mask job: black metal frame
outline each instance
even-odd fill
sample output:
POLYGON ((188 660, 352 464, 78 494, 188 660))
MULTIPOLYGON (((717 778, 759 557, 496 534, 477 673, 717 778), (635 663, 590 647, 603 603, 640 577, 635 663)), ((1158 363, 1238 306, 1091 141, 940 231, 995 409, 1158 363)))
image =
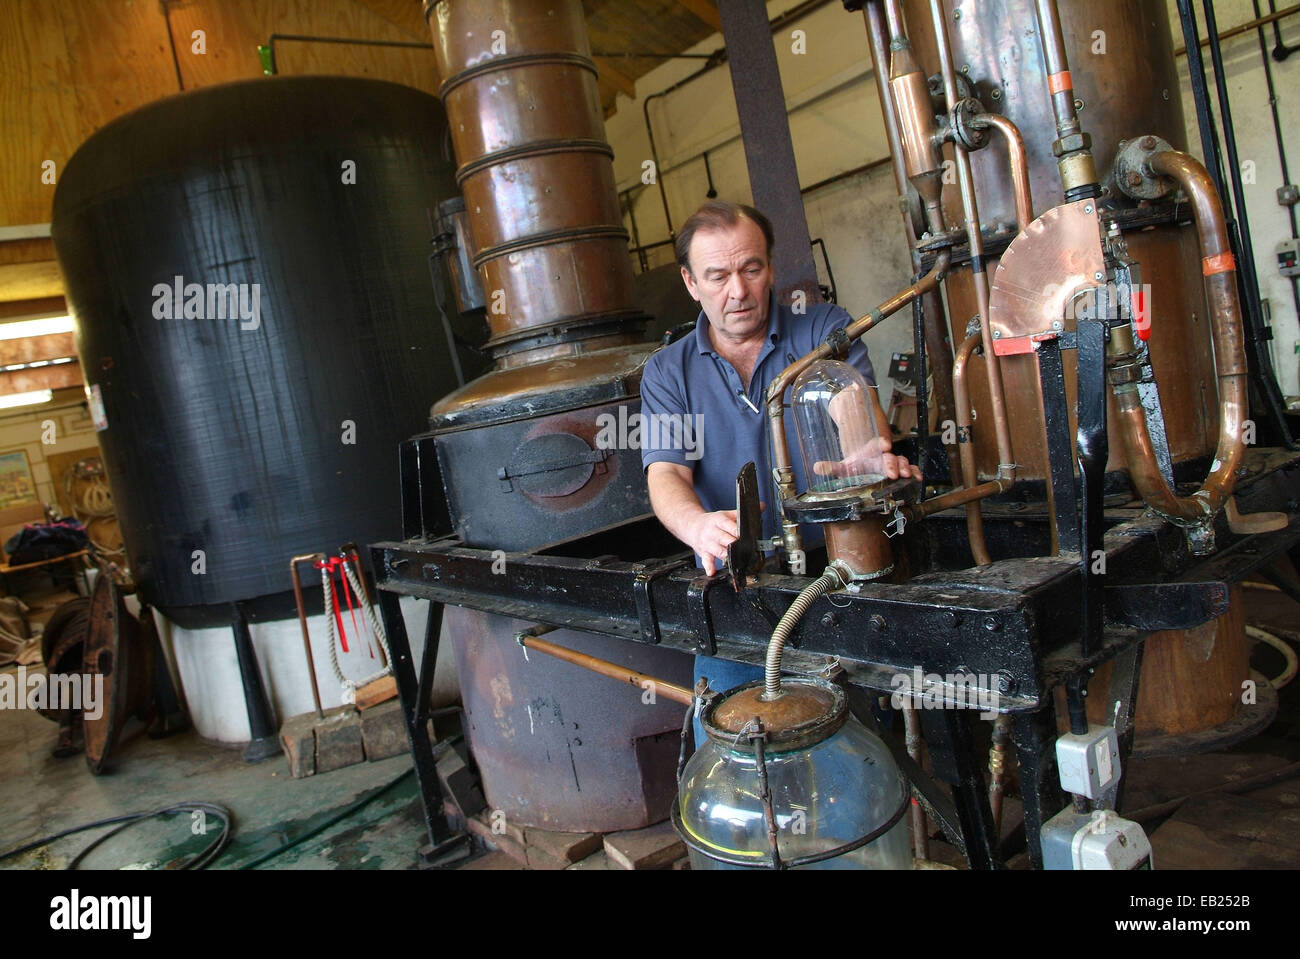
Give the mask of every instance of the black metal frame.
MULTIPOLYGON (((1120 742, 1129 746, 1141 642, 1151 630, 1192 628, 1227 611, 1228 587, 1300 542, 1300 516, 1282 531, 1245 537, 1231 533, 1221 516, 1216 531, 1220 550, 1202 561, 1190 556, 1182 531, 1139 509, 1112 509, 1105 512, 1105 576, 1096 578, 1107 627, 1100 643, 1084 648, 1078 601, 1085 584, 1078 556, 1008 559, 972 569, 922 573, 905 584, 867 583, 857 592, 817 599, 793 635, 785 657, 790 668, 816 671, 832 656, 845 668, 852 688, 890 694, 898 673, 974 674, 982 680, 968 690, 945 690, 946 709, 921 710, 934 770, 933 778, 894 750, 915 794, 975 868, 996 868, 1003 859, 992 825, 980 758, 972 743, 970 695, 994 699, 998 712, 1011 714, 1024 785, 1027 839, 1031 861, 1039 866, 1038 826, 1063 806, 1052 749, 1057 733, 1052 691, 1110 659, 1119 659, 1116 687, 1124 720, 1120 742), (952 786, 950 798, 938 784, 952 786)), ((771 616, 781 614, 808 583, 803 577, 764 574, 738 595, 723 576, 706 577, 682 556, 635 559, 584 555, 584 540, 565 549, 507 554, 503 571, 495 551, 464 547, 454 536, 426 541, 418 538, 372 545, 372 557, 401 700, 417 768, 431 841, 436 847, 451 838, 425 724, 443 602, 496 614, 750 662, 761 662, 771 631, 771 616), (432 601, 421 674, 417 681, 397 596, 410 595, 432 601)), ((1242 512, 1287 509, 1300 495, 1300 454, 1251 449, 1237 495, 1242 512)), ((925 523, 959 540, 965 517, 958 512, 930 517, 925 523)), ((1031 510, 989 519, 991 525, 1032 521, 1031 510)), ((627 544, 637 542, 635 523, 619 537, 627 544)))

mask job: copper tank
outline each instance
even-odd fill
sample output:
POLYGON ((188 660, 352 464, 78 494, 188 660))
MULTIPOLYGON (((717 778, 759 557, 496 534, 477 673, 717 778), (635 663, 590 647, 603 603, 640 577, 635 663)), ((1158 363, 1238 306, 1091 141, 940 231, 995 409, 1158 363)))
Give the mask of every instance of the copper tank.
MULTIPOLYGON (((1167 11, 1164 4, 1111 0, 1058 4, 1080 118, 1093 143, 1092 150, 1103 185, 1122 140, 1148 134, 1159 135, 1179 149, 1186 149, 1186 134, 1167 11)), ((1165 224, 1124 230, 1131 254, 1141 263, 1152 312, 1150 353, 1160 393, 1173 462, 1206 457, 1214 451, 1217 427, 1216 390, 1210 332, 1194 227, 1165 224)), ((1020 129, 1026 142, 1035 216, 1064 201, 1052 144, 1057 135, 1032 0, 945 0, 955 65, 988 111, 1008 116, 1020 129)), ((1002 366, 1009 420, 1021 480, 1043 480, 1047 474, 1045 431, 1036 358, 1030 354, 1003 357, 1002 366)), ((970 155, 985 236, 1008 239, 1016 233, 1016 214, 1005 139, 992 135, 988 145, 970 155)), ((992 440, 992 413, 982 364, 973 364, 970 377, 979 477, 996 475, 997 452, 992 440)), ((946 286, 954 344, 964 340, 967 322, 978 313, 970 269, 959 265, 949 275, 946 286)), ((927 2, 904 0, 909 34, 923 68, 935 71, 938 61, 927 2)), ((954 182, 943 187, 944 211, 949 225, 962 223, 961 196, 954 182)), ((1072 429, 1075 382, 1074 354, 1063 353, 1072 429)), ((1136 204, 1111 188, 1100 201, 1111 208, 1136 208, 1136 204)), ((1111 442, 1108 470, 1125 469, 1119 442, 1111 442)))
POLYGON ((642 314, 633 304, 631 266, 597 88, 597 71, 590 54, 580 0, 543 3, 426 1, 445 107, 475 250, 473 263, 481 272, 491 336, 487 344, 502 369, 634 342, 642 314))
MULTIPOLYGON (((1101 205, 1142 217, 1144 209, 1106 181, 1124 139, 1156 134, 1178 149, 1186 149, 1186 132, 1167 12, 1164 3, 1135 3, 1127 0, 1058 3, 1080 121, 1090 137, 1102 188, 1101 205)), ((1136 223, 1123 231, 1131 255, 1140 263, 1151 309, 1150 357, 1159 389, 1171 455, 1175 464, 1212 455, 1218 430, 1217 392, 1210 324, 1201 272, 1201 257, 1194 225, 1136 223)), ((1057 135, 1033 0, 945 0, 955 65, 988 111, 1008 116, 1020 129, 1026 144, 1035 217, 1065 202, 1051 146, 1057 135)), ((1240 690, 1248 672, 1238 593, 1234 591, 1232 611, 1198 631, 1162 631, 1147 640, 1137 721, 1139 733, 1169 752, 1210 735, 1208 730, 1232 720, 1240 709, 1240 690)), ((1048 464, 1041 388, 1034 354, 1003 356, 1001 367, 1019 480, 1044 480, 1048 464)), ((1010 239, 1018 230, 1005 138, 995 136, 970 158, 986 237, 1010 239)), ((972 364, 969 379, 980 478, 996 475, 997 459, 987 382, 982 364, 972 364)), ((968 321, 979 313, 970 269, 959 266, 948 274, 946 289, 953 342, 963 342, 968 321)), ((930 71, 939 63, 928 2, 905 0, 908 30, 919 61, 930 71)), ((943 187, 944 212, 949 225, 962 223, 961 195, 955 183, 943 187)), ((1072 434, 1076 383, 1074 353, 1063 352, 1072 434)), ((1091 685, 1094 703, 1104 702, 1110 670, 1102 669, 1091 685)), ((1110 443, 1109 470, 1124 470, 1123 445, 1115 436, 1110 443)), ((1114 398, 1110 397, 1109 429, 1116 430, 1114 398)), ((1044 283, 1052 283, 1051 263, 1044 262, 1044 283)))

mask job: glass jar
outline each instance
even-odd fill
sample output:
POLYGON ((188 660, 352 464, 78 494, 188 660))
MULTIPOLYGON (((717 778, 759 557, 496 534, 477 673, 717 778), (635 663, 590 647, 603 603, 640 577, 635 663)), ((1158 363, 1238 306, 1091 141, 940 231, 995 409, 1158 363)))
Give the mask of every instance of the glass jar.
POLYGON ((829 493, 875 485, 883 481, 881 457, 889 449, 888 440, 881 439, 874 411, 872 390, 861 373, 847 362, 821 359, 799 374, 792 388, 792 406, 805 474, 805 489, 810 493, 829 493))
POLYGON ((830 859, 791 867, 818 869, 908 869, 913 864, 906 815, 911 795, 886 745, 849 714, 843 690, 825 679, 782 678, 783 694, 801 701, 767 704, 761 703, 762 681, 737 688, 707 705, 701 718, 709 739, 686 764, 679 790, 678 828, 689 846, 692 869, 772 868, 767 818, 761 792, 757 751, 749 738, 761 719, 768 741, 762 752, 776 828, 776 846, 783 863, 843 847, 888 825, 879 838, 830 859))

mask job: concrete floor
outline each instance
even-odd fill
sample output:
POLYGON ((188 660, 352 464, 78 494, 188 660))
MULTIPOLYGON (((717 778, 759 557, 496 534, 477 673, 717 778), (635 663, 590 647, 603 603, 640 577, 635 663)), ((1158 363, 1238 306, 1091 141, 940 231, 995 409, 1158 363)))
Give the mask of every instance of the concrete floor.
MULTIPOLYGON (((412 768, 408 757, 402 756, 297 780, 290 778, 283 757, 247 766, 237 750, 209 744, 190 731, 165 740, 151 740, 142 733, 121 746, 112 770, 98 777, 90 775, 82 755, 58 760, 49 755, 57 726, 33 710, 0 710, 0 853, 76 825, 189 800, 206 800, 229 808, 236 822, 234 839, 214 866, 233 870, 309 831, 376 788, 384 786, 412 768)), ((413 776, 408 774, 392 789, 353 816, 265 864, 261 869, 412 868, 424 833, 413 776)), ((201 851, 209 838, 192 835, 190 814, 180 814, 137 825, 99 847, 81 864, 83 868, 158 868, 201 851)), ((59 869, 105 829, 69 837, 0 864, 0 868, 59 869)))
MULTIPOLYGON (((416 851, 426 840, 410 759, 404 756, 299 780, 292 780, 281 757, 254 766, 243 763, 239 751, 205 742, 192 732, 155 742, 141 732, 119 746, 112 771, 92 777, 81 755, 57 760, 50 755, 57 726, 32 710, 0 710, 0 853, 67 828, 114 816, 159 808, 184 800, 205 800, 228 807, 235 817, 235 837, 214 867, 237 869, 321 825, 361 798, 405 775, 398 783, 365 808, 258 867, 277 869, 414 869, 416 851)), ((1226 751, 1185 758, 1132 763, 1129 800, 1143 806, 1300 758, 1300 680, 1282 691, 1279 719, 1262 735, 1226 751)), ((95 850, 82 864, 84 868, 161 868, 201 851, 209 839, 191 834, 191 819, 187 813, 139 824, 95 850)), ((1 869, 59 869, 104 830, 75 835, 0 864, 1 869)), ((1295 632, 1299 620, 1294 604, 1279 594, 1251 590, 1247 595, 1247 622, 1295 632)), ((1300 807, 1300 779, 1258 796, 1285 807, 1300 807)), ((1269 649, 1256 649, 1253 665, 1266 674, 1276 674, 1282 658, 1269 649)), ((498 868, 513 868, 509 860, 497 863, 498 868)), ((480 859, 474 868, 494 868, 480 859)))

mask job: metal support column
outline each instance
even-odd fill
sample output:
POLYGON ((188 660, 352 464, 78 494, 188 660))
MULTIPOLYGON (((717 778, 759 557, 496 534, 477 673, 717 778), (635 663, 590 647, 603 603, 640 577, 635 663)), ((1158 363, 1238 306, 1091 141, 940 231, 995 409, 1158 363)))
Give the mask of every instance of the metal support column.
POLYGON ((235 601, 232 605, 232 629, 250 727, 251 741, 241 755, 246 764, 260 762, 282 753, 275 718, 264 688, 245 614, 241 603, 235 601))
MULTIPOLYGON (((421 796, 430 843, 420 854, 423 861, 432 863, 444 852, 463 841, 463 835, 454 833, 449 825, 444 807, 444 795, 438 776, 427 725, 429 693, 437 657, 444 604, 430 600, 420 678, 417 680, 409 641, 397 594, 381 588, 378 592, 383 620, 392 659, 392 668, 401 704, 421 796)), ((383 554, 376 550, 372 557, 375 570, 382 568, 383 554)))
POLYGON ((800 187, 781 79, 765 4, 744 0, 717 0, 722 23, 754 205, 779 226, 773 257, 777 298, 788 304, 796 291, 803 291, 807 303, 821 302, 821 294, 800 187))

